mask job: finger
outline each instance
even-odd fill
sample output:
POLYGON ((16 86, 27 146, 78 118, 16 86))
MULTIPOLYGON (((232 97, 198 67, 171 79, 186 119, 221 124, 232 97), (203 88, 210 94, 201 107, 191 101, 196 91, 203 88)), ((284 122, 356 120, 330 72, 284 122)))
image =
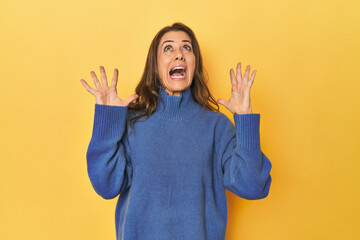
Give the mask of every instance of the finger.
POLYGON ((112 80, 111 86, 115 86, 116 89, 118 78, 118 69, 115 68, 112 80))
POLYGON ((230 75, 232 87, 232 91, 234 91, 237 87, 237 82, 233 69, 230 70, 230 75))
POLYGON ((250 78, 250 85, 252 85, 256 74, 257 72, 258 71, 254 70, 250 78))
POLYGON ((101 87, 101 85, 98 79, 97 78, 97 77, 94 71, 91 71, 90 73, 93 79, 95 85, 97 89, 100 89, 101 87))
POLYGON ((106 75, 105 70, 103 66, 100 66, 100 70, 102 83, 104 87, 107 87, 108 85, 106 75))
POLYGON ((236 70, 236 78, 240 84, 242 81, 241 66, 241 62, 238 62, 236 70))
POLYGON ((89 86, 85 80, 82 79, 80 80, 82 84, 87 90, 89 92, 94 95, 95 95, 96 90, 95 90, 89 86))
POLYGON ((129 98, 128 97, 125 101, 126 106, 130 104, 128 103, 130 103, 135 100, 139 97, 137 94, 135 94, 131 95, 129 98))
POLYGON ((243 78, 246 82, 247 83, 248 82, 248 78, 250 70, 250 65, 248 65, 245 71, 244 78, 243 78))

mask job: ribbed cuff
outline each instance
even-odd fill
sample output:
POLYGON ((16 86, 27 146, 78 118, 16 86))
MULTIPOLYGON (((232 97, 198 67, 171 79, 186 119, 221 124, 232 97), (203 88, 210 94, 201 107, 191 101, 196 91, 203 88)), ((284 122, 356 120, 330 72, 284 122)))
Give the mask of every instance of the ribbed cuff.
POLYGON ((251 113, 253 114, 233 114, 236 129, 237 147, 240 149, 256 149, 260 148, 260 134, 259 130, 260 122, 260 114, 255 114, 251 113))
POLYGON ((107 105, 95 104, 95 110, 93 130, 92 136, 95 138, 100 138, 104 139, 115 138, 120 139, 124 132, 126 126, 127 106, 111 106, 107 105))

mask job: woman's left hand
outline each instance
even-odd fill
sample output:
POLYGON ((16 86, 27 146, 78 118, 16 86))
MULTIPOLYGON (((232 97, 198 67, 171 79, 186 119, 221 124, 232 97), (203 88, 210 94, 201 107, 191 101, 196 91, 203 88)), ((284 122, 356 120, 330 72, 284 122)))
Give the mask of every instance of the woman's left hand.
POLYGON ((234 114, 247 114, 252 113, 250 98, 250 90, 254 80, 256 72, 256 69, 252 73, 249 80, 250 65, 248 65, 242 78, 241 71, 241 64, 242 63, 238 62, 236 72, 236 77, 233 70, 234 69, 230 69, 230 74, 232 87, 231 98, 227 101, 221 98, 216 101, 221 104, 234 114))

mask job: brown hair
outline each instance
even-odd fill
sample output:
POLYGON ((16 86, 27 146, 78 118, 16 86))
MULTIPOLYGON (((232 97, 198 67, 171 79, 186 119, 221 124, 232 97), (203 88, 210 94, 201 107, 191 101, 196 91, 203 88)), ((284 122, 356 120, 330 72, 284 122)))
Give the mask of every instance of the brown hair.
POLYGON ((134 123, 142 118, 148 119, 157 108, 157 100, 159 99, 162 101, 159 94, 159 88, 161 85, 159 76, 157 73, 157 50, 162 36, 169 31, 183 31, 188 34, 191 40, 196 61, 194 76, 190 88, 195 101, 204 108, 211 111, 219 112, 219 106, 207 87, 208 76, 204 67, 203 68, 203 63, 199 45, 194 33, 191 29, 182 23, 177 22, 169 26, 162 28, 153 39, 149 49, 143 74, 140 81, 135 90, 136 94, 140 97, 128 105, 128 109, 137 115, 130 120, 130 128, 134 123), (213 107, 210 103, 214 104, 217 108, 213 107))

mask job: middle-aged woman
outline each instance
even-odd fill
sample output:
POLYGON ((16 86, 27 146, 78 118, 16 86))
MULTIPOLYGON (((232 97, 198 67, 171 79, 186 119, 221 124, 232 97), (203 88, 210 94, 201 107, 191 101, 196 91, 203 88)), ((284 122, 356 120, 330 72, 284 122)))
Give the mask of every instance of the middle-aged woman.
POLYGON ((232 87, 230 100, 226 101, 221 98, 216 102, 208 89, 198 42, 192 30, 182 23, 175 23, 160 30, 152 41, 148 54, 143 75, 136 89, 136 93, 124 100, 117 95, 118 70, 116 68, 109 87, 104 68, 100 67, 102 86, 92 70, 91 75, 97 90, 91 88, 85 80, 81 80, 82 84, 96 99, 93 130, 87 153, 88 174, 93 187, 98 194, 105 199, 118 198, 115 214, 116 239, 135 240, 204 240, 218 240, 225 239, 227 220, 227 208, 226 189, 245 199, 251 200, 264 198, 268 195, 272 179, 270 175, 272 164, 261 150, 259 129, 260 114, 252 113, 250 102, 250 91, 256 71, 249 77, 250 67, 248 65, 242 77, 240 61, 237 66, 236 73, 231 69, 230 74, 232 87), (219 112, 217 102, 223 105, 233 113, 235 125, 223 113, 219 112))

